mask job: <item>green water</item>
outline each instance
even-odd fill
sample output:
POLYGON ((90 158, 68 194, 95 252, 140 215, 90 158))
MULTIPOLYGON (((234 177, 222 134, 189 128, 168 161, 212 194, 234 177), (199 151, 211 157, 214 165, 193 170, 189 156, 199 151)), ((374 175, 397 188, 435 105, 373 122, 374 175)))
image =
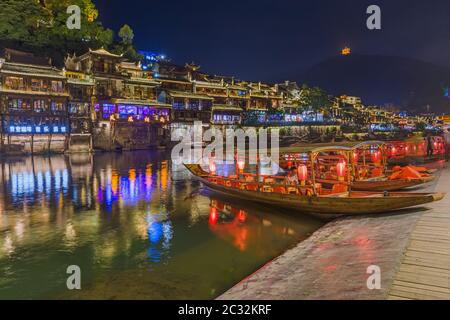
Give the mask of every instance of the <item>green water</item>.
POLYGON ((3 160, 0 164, 0 299, 210 299, 216 297, 272 259, 308 236, 321 226, 320 222, 266 207, 223 198, 209 193, 182 168, 172 165, 167 154, 147 151, 116 154, 58 156, 3 160), (65 284, 69 275, 65 271, 72 264, 81 268, 81 290, 69 290, 65 284))

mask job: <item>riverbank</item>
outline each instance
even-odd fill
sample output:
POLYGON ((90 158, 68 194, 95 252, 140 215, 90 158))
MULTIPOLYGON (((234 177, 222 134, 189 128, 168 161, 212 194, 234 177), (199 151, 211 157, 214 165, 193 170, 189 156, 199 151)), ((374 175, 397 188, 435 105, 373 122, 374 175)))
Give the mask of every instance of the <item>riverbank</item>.
MULTIPOLYGON (((405 253, 411 244, 411 235, 423 217, 436 212, 443 214, 442 209, 450 206, 450 198, 446 197, 442 202, 402 211, 401 213, 339 219, 324 226, 307 239, 268 264, 219 297, 220 300, 278 300, 291 299, 295 300, 336 299, 382 300, 388 298, 395 298, 391 292, 399 283, 397 277, 399 271, 405 262, 405 253), (373 264, 381 268, 381 290, 369 290, 367 286, 368 273, 367 268, 373 264)), ((425 192, 435 190, 444 191, 449 189, 443 189, 450 176, 450 168, 445 168, 438 181, 424 189, 425 192)), ((450 234, 450 224, 446 224, 447 234, 450 234)), ((447 284, 450 271, 447 266, 447 284)), ((445 255, 444 260, 450 257, 445 255)))

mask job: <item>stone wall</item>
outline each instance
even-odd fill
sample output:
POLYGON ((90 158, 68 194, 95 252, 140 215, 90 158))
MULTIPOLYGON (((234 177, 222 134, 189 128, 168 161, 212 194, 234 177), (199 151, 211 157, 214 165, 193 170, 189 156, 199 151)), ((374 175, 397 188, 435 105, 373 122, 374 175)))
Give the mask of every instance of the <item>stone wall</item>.
POLYGON ((60 134, 51 134, 47 135, 44 134, 40 135, 3 135, 3 144, 2 153, 6 155, 11 154, 30 154, 59 153, 65 153, 68 140, 68 138, 66 135, 60 134))
POLYGON ((112 124, 107 122, 101 124, 96 128, 94 129, 93 140, 94 148, 100 150, 108 151, 119 150, 139 150, 162 146, 167 144, 170 139, 170 133, 168 129, 164 129, 161 125, 157 124, 140 123, 118 122, 112 124))

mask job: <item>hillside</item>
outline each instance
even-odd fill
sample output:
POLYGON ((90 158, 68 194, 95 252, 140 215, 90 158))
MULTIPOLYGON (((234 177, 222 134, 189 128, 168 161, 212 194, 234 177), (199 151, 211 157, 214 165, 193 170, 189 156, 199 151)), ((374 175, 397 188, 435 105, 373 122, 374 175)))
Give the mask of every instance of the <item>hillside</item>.
POLYGON ((361 96, 366 104, 380 104, 393 103, 411 111, 425 111, 428 104, 431 111, 438 112, 450 112, 450 98, 445 96, 446 89, 450 84, 450 69, 414 59, 399 57, 360 55, 333 57, 314 66, 294 78, 300 83, 305 83, 322 87, 331 93, 337 95, 344 93, 352 95, 361 96))

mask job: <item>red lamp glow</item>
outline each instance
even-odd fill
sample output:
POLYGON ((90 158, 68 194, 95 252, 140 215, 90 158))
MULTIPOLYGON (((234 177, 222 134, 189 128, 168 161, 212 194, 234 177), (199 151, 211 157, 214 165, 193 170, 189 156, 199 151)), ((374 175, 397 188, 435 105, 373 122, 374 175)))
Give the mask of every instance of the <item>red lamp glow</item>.
POLYGON ((353 159, 354 163, 358 163, 359 160, 359 156, 358 152, 355 151, 353 154, 353 159))
POLYGON ((344 180, 345 175, 346 177, 347 169, 347 165, 346 161, 342 159, 343 160, 340 160, 336 166, 337 175, 339 179, 340 180, 344 180))
POLYGON ((374 151, 371 155, 371 159, 373 163, 379 163, 381 160, 381 152, 379 151, 374 151))
POLYGON ((210 209, 209 222, 211 225, 215 225, 216 224, 218 220, 218 216, 217 209, 215 207, 211 207, 210 209))
POLYGON ((238 220, 242 223, 246 221, 246 212, 244 210, 240 210, 238 214, 238 220))
POLYGON ((214 159, 210 158, 212 159, 209 159, 209 169, 210 173, 214 175, 216 172, 216 165, 214 159))
POLYGON ((245 161, 243 160, 239 160, 238 163, 238 168, 241 172, 244 171, 245 165, 245 161))
POLYGON ((301 163, 298 167, 297 172, 298 178, 304 185, 304 183, 307 179, 308 170, 306 165, 302 164, 301 163))
POLYGON ((394 145, 393 148, 392 146, 390 150, 391 152, 391 156, 395 156, 397 153, 397 149, 394 145))

